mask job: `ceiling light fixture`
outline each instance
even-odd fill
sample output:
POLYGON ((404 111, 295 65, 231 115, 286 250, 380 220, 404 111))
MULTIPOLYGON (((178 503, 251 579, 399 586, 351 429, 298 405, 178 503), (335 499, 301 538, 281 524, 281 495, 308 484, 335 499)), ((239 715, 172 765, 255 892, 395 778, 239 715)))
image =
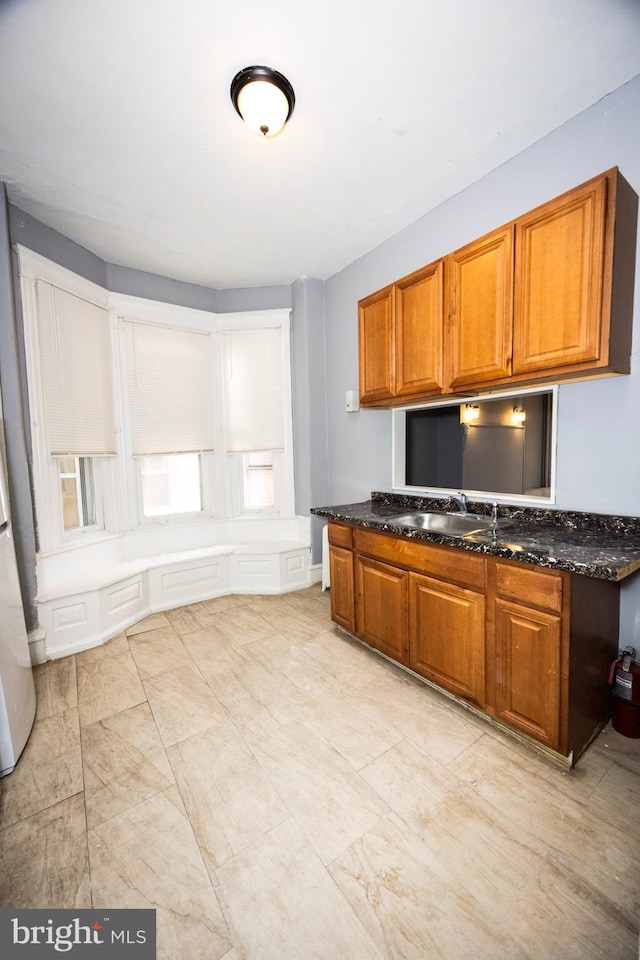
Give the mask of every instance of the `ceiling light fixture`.
POLYGON ((289 81, 277 71, 267 66, 251 66, 243 69, 233 79, 230 90, 231 99, 236 110, 250 129, 264 136, 272 137, 282 130, 294 110, 295 102, 295 94, 289 81))

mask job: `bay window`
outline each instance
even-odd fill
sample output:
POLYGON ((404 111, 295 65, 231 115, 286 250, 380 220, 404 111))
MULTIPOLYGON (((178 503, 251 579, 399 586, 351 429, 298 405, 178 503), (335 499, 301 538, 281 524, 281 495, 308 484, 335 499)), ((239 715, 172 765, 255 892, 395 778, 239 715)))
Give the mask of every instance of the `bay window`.
POLYGON ((142 507, 144 517, 155 517, 188 514, 196 515, 202 512, 202 477, 200 456, 196 453, 189 453, 138 458, 140 474, 142 507))
MULTIPOLYGON (((110 293, 19 246, 19 257, 34 454, 34 480, 37 518, 43 555, 48 555, 108 536, 148 532, 153 549, 184 549, 189 525, 213 524, 241 518, 250 538, 248 523, 294 517, 289 325, 289 311, 281 310, 222 315, 110 293)), ((213 526, 210 535, 200 534, 197 542, 216 542, 213 526)))
POLYGON ((63 525, 65 534, 96 525, 96 515, 95 492, 92 458, 82 457, 62 457, 56 459, 59 475, 63 525))

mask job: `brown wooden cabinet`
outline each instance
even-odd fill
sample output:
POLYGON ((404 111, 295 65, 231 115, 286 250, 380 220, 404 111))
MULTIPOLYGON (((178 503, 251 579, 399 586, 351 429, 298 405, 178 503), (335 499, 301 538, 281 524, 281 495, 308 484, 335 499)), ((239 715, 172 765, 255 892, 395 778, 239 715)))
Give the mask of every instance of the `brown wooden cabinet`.
POLYGON ((556 751, 566 750, 567 734, 566 725, 567 657, 571 627, 570 610, 571 577, 567 574, 505 561, 489 560, 490 593, 494 604, 495 692, 495 717, 556 751))
POLYGON ((331 593, 331 607, 332 619, 348 630, 355 631, 355 605, 353 555, 352 550, 334 546, 330 546, 330 582, 335 586, 331 593))
POLYGON ((450 309, 445 348, 449 368, 448 391, 455 391, 502 381, 511 374, 513 303, 513 226, 510 225, 462 248, 448 257, 450 309))
POLYGON ((356 581, 356 620, 358 636, 386 655, 405 665, 409 664, 408 647, 408 598, 409 576, 407 572, 380 561, 356 555, 355 561, 356 581))
POLYGON ((560 617, 524 605, 498 600, 496 606, 496 717, 519 729, 554 749, 558 749, 560 726, 560 659, 562 634, 560 617))
POLYGON ((486 702, 485 679, 485 597, 481 593, 432 577, 410 574, 410 666, 418 673, 453 693, 484 709, 486 702))
POLYGON ((395 354, 393 304, 393 287, 388 287, 369 296, 359 303, 359 366, 360 400, 361 404, 371 403, 393 399, 395 387, 395 354))
POLYGON ((359 302, 361 403, 366 406, 387 406, 447 394, 480 393, 500 385, 515 386, 630 372, 638 197, 616 168, 612 169, 359 302), (447 262, 446 281, 442 278, 442 264, 447 262))
POLYGON ((516 249, 513 374, 517 377, 541 374, 561 378, 584 371, 629 372, 630 328, 613 322, 612 305, 620 313, 620 297, 631 297, 630 290, 623 294, 620 284, 627 288, 633 269, 630 263, 628 277, 622 276, 615 254, 626 255, 628 225, 624 214, 632 201, 629 187, 615 168, 538 208, 516 222, 516 249))
POLYGON ((443 386, 444 269, 444 261, 438 261, 400 281, 394 286, 395 308, 395 342, 396 372, 395 397, 403 399, 441 394, 443 386))
POLYGON ((373 647, 487 715, 569 760, 576 758, 608 720, 611 692, 607 680, 608 665, 618 652, 619 584, 423 541, 418 541, 345 524, 329 523, 332 616, 336 622, 373 647))
POLYGON ((354 561, 352 547, 352 529, 347 525, 329 524, 328 534, 329 544, 329 574, 332 587, 330 595, 332 620, 353 633, 356 629, 355 603, 354 561))
POLYGON ((437 261, 359 302, 359 357, 360 401, 363 405, 431 396, 441 393, 443 384, 444 270, 443 261, 437 261))

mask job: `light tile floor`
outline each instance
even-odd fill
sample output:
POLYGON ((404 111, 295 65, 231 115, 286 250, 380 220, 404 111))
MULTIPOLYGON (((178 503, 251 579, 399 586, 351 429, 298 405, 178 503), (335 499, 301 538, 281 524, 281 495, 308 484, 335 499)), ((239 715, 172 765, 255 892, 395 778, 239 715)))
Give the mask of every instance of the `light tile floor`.
POLYGON ((31 739, 16 770, 1 782, 0 899, 1 907, 156 907, 159 957, 174 960, 414 960, 574 960, 631 960, 637 958, 640 909, 640 743, 606 730, 571 772, 561 770, 331 627, 328 596, 317 587, 281 597, 227 597, 150 616, 101 647, 37 667, 38 713, 31 739))

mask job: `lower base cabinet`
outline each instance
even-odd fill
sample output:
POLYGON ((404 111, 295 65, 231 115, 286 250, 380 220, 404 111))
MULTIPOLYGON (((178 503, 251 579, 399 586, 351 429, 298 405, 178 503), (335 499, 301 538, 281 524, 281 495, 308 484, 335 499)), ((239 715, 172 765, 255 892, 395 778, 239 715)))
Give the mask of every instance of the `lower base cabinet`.
POLYGON ((355 616, 353 554, 351 550, 332 545, 330 549, 330 581, 333 587, 331 591, 331 611, 333 620, 351 632, 355 632, 355 616))
POLYGON ((445 546, 413 540, 333 522, 329 524, 332 616, 335 622, 377 650, 508 727, 543 746, 571 764, 609 719, 611 698, 607 670, 618 649, 619 585, 445 546))
POLYGON ((408 609, 409 573, 371 558, 356 556, 356 620, 358 636, 381 652, 404 665, 409 665, 408 645, 408 609))
POLYGON ((496 717, 502 721, 556 750, 560 747, 560 665, 562 634, 561 617, 497 599, 495 626, 496 650, 496 717))
POLYGON ((426 678, 481 708, 486 706, 485 671, 485 596, 479 593, 454 584, 410 573, 410 586, 411 592, 409 642, 410 651, 409 664, 412 669, 426 678))

